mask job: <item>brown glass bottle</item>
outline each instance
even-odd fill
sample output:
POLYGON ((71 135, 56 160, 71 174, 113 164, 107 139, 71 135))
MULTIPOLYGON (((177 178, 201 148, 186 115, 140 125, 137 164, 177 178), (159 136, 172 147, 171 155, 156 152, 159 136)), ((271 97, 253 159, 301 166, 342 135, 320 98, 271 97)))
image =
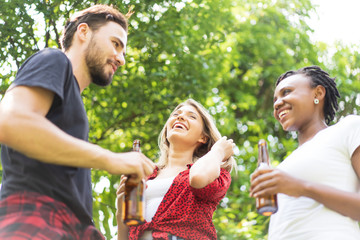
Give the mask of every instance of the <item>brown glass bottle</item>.
MULTIPOLYGON (((145 187, 145 181, 141 179, 141 182, 137 184, 131 183, 129 180, 130 176, 129 175, 125 185, 125 190, 123 206, 123 221, 126 225, 131 226, 139 225, 144 223, 145 209, 144 195, 145 187)), ((133 151, 141 152, 140 147, 140 140, 134 140, 133 145, 133 151)))
MULTIPOLYGON (((265 216, 269 216, 277 212, 278 208, 277 201, 277 195, 275 194, 270 196, 264 197, 260 197, 256 198, 256 204, 257 212, 265 216)), ((265 140, 261 139, 258 143, 258 169, 265 168, 270 168, 270 163, 269 156, 267 148, 267 144, 265 140)))

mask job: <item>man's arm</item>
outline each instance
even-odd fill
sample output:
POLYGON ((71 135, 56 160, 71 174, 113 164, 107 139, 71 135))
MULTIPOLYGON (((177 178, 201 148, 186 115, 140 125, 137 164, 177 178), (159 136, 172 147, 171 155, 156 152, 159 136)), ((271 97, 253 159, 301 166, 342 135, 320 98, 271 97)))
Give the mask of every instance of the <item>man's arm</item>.
POLYGON ((0 104, 0 142, 24 154, 29 157, 48 163, 77 167, 102 169, 107 171, 112 174, 136 174, 139 180, 151 174, 155 166, 153 162, 144 155, 136 152, 120 153, 114 153, 99 146, 76 138, 64 132, 48 120, 45 117, 51 106, 54 97, 54 93, 48 90, 37 87, 17 86, 6 93, 0 104))

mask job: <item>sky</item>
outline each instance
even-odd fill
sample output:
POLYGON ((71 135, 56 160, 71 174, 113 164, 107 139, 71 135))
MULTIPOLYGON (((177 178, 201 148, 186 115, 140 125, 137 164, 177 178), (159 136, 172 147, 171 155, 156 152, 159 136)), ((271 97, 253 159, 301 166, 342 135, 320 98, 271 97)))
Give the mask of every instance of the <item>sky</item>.
POLYGON ((314 16, 309 22, 310 27, 314 29, 312 39, 316 41, 321 41, 332 45, 335 41, 341 41, 346 44, 356 44, 360 45, 360 33, 359 29, 360 21, 360 16, 359 12, 360 8, 360 0, 312 0, 313 4, 320 5, 317 9, 318 17, 314 16))

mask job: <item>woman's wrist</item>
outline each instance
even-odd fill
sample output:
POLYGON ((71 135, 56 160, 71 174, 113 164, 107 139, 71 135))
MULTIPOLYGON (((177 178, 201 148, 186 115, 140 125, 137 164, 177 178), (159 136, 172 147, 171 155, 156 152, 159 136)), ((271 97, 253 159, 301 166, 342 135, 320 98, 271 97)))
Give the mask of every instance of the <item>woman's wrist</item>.
POLYGON ((209 153, 215 157, 213 157, 220 165, 225 159, 225 154, 223 150, 218 148, 214 148, 210 150, 209 153))

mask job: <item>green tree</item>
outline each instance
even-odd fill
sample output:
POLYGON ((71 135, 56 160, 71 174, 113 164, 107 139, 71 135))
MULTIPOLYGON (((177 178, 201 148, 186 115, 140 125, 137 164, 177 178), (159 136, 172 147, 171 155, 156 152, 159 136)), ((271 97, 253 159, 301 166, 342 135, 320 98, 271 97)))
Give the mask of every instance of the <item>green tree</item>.
MULTIPOLYGON (((70 0, 66 1, 54 0, 0 0, 0 68, 0 100, 15 76, 17 70, 27 57, 45 47, 59 47, 58 41, 65 21, 73 12, 97 3, 113 4, 125 13, 130 9, 136 11, 129 20, 129 33, 127 55, 127 64, 118 71, 111 86, 106 88, 91 86, 83 92, 85 106, 87 110, 90 126, 89 141, 116 152, 130 151, 133 139, 139 138, 142 142, 142 151, 153 160, 157 160, 157 136, 174 106, 189 97, 199 100, 213 115, 222 134, 232 137, 237 145, 236 154, 239 172, 234 173, 231 187, 215 214, 214 221, 220 239, 267 239, 268 218, 256 214, 254 200, 249 197, 249 176, 256 167, 256 143, 261 138, 268 139, 271 157, 275 166, 296 147, 296 135, 283 132, 272 116, 272 99, 275 79, 283 72, 314 64, 319 65, 335 76, 341 93, 339 117, 350 113, 359 114, 360 96, 359 46, 346 46, 338 43, 335 55, 329 55, 327 45, 323 43, 312 43, 309 38, 311 30, 305 21, 314 9, 310 0, 275 1, 265 0, 128 0, 120 2, 114 0, 84 1, 70 0)), ((116 235, 115 208, 115 191, 120 178, 95 169, 92 173, 94 200, 94 221, 109 240, 116 235)))

